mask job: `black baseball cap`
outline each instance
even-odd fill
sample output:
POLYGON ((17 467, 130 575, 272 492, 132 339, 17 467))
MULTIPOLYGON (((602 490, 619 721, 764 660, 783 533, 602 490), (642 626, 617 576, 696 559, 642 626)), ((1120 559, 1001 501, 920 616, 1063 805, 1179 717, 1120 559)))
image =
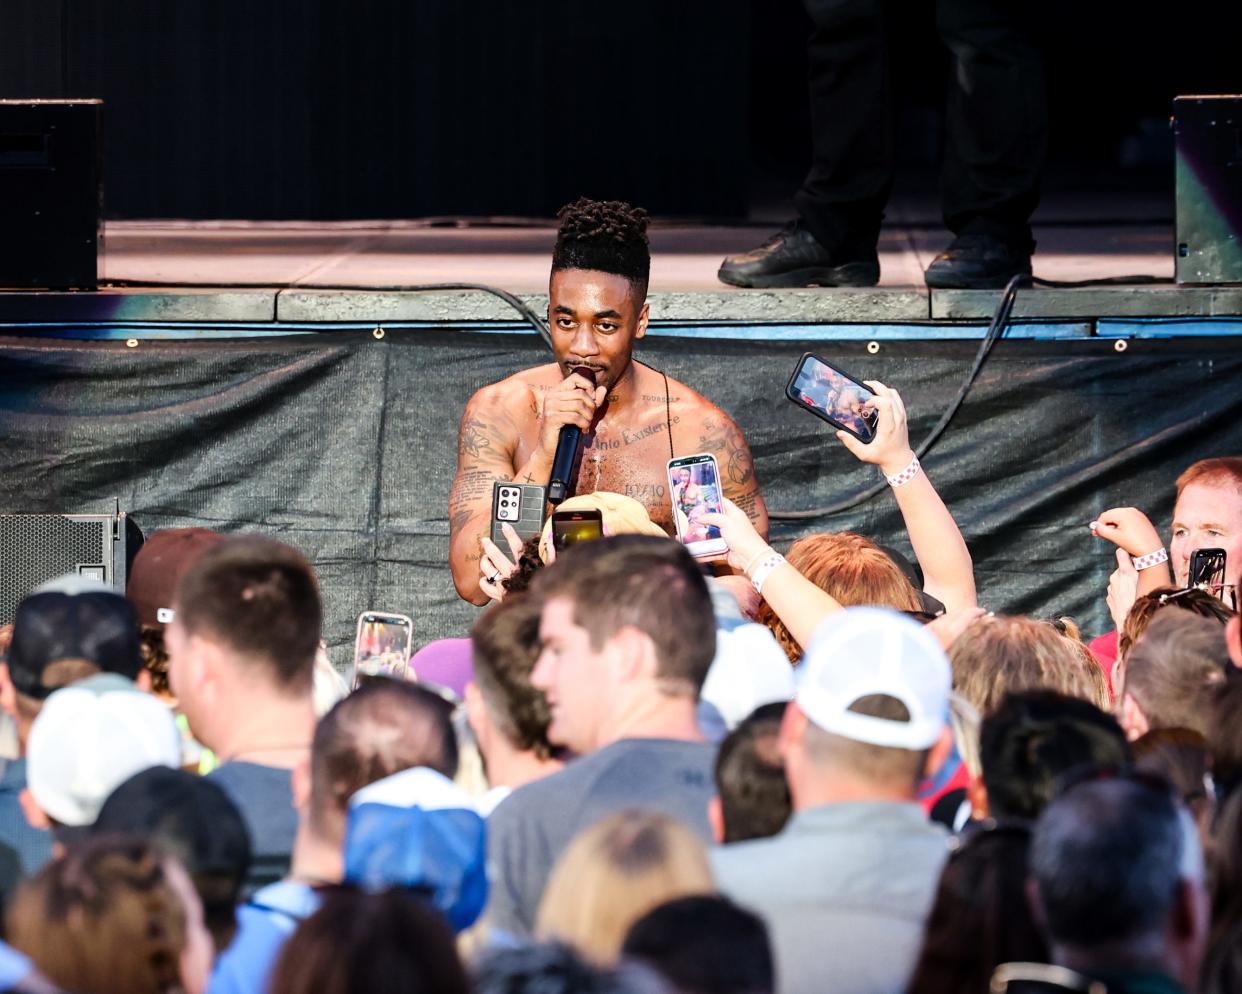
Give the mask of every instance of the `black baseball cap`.
POLYGON ((115 788, 101 808, 92 830, 97 833, 111 832, 128 833, 152 837, 180 860, 189 873, 219 873, 235 878, 239 890, 247 873, 251 857, 251 843, 245 822, 237 807, 221 787, 210 780, 186 771, 157 766, 139 772, 115 788))
POLYGON ((60 686, 47 684, 44 674, 51 665, 61 660, 80 659, 96 665, 101 672, 116 673, 134 681, 142 668, 138 627, 132 606, 119 594, 101 591, 87 591, 74 594, 49 591, 30 594, 17 606, 11 640, 6 659, 11 680, 18 692, 42 701, 60 686))

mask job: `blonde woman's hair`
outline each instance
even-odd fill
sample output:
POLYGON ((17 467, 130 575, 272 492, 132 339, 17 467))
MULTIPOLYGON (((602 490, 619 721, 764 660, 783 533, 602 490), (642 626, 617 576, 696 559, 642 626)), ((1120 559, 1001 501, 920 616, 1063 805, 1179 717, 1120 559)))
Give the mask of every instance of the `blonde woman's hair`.
POLYGON ((972 625, 956 639, 950 650, 954 689, 969 701, 985 719, 1008 692, 1035 689, 1048 689, 1085 699, 1106 712, 1111 706, 1103 670, 1081 650, 1080 645, 1058 632, 1050 623, 1026 617, 993 616, 984 618, 972 625))
POLYGON ((606 967, 616 963, 626 934, 633 923, 653 908, 680 897, 715 893, 715 889, 704 843, 686 826, 665 815, 630 809, 607 817, 580 833, 560 857, 551 874, 538 910, 535 933, 540 940, 563 940, 589 960, 606 967))
MULTIPOLYGON (((800 539, 791 546, 786 556, 788 563, 844 606, 880 606, 902 611, 919 611, 922 605, 914 586, 893 559, 871 540, 851 532, 813 534, 800 539)), ((804 651, 783 623, 765 603, 760 610, 759 621, 770 628, 792 663, 797 663, 804 651)))

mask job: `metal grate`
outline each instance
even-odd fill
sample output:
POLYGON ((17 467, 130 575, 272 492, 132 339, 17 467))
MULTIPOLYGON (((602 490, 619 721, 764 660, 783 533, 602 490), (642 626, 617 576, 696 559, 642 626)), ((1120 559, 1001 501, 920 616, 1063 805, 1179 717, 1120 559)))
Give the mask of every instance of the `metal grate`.
POLYGON ((46 581, 65 574, 78 572, 82 566, 102 571, 103 582, 114 583, 112 544, 114 517, 101 515, 70 516, 50 514, 0 515, 0 624, 10 623, 13 619, 17 605, 33 588, 46 581))

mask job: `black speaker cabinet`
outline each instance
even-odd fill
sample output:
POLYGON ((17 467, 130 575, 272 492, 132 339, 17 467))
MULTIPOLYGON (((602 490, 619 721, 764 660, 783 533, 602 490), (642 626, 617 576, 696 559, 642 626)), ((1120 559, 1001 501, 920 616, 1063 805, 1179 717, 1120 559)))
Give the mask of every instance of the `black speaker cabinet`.
POLYGON ((1173 117, 1176 157, 1176 281, 1180 284, 1209 284, 1242 283, 1242 95, 1184 96, 1175 99, 1173 117))
POLYGON ((108 514, 0 514, 0 625, 12 622, 18 603, 40 584, 64 575, 75 573, 97 579, 124 594, 128 565, 141 542, 141 536, 124 513, 108 514))
POLYGON ((97 281, 97 257, 102 244, 101 100, 0 100, 0 239, 0 288, 95 288, 97 281))

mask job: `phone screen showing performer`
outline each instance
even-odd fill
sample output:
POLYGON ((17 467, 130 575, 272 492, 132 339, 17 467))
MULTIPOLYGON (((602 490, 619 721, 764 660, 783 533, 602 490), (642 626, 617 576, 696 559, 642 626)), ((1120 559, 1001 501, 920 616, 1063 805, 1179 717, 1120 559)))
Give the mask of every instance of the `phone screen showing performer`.
POLYGON ((868 387, 810 353, 806 353, 799 362, 786 388, 786 395, 790 400, 836 427, 853 435, 868 444, 875 436, 878 413, 873 403, 875 395, 868 387))
POLYGON ((406 679, 412 640, 412 622, 410 618, 401 614, 367 611, 359 616, 357 624, 354 657, 354 687, 359 686, 359 681, 367 677, 385 676, 406 679))
POLYGON ((668 464, 669 491, 671 496, 673 516, 679 538, 694 556, 707 556, 725 552, 728 547, 718 527, 704 523, 700 518, 707 513, 719 514, 723 512, 722 495, 718 467, 715 457, 708 453, 671 459, 668 464))

